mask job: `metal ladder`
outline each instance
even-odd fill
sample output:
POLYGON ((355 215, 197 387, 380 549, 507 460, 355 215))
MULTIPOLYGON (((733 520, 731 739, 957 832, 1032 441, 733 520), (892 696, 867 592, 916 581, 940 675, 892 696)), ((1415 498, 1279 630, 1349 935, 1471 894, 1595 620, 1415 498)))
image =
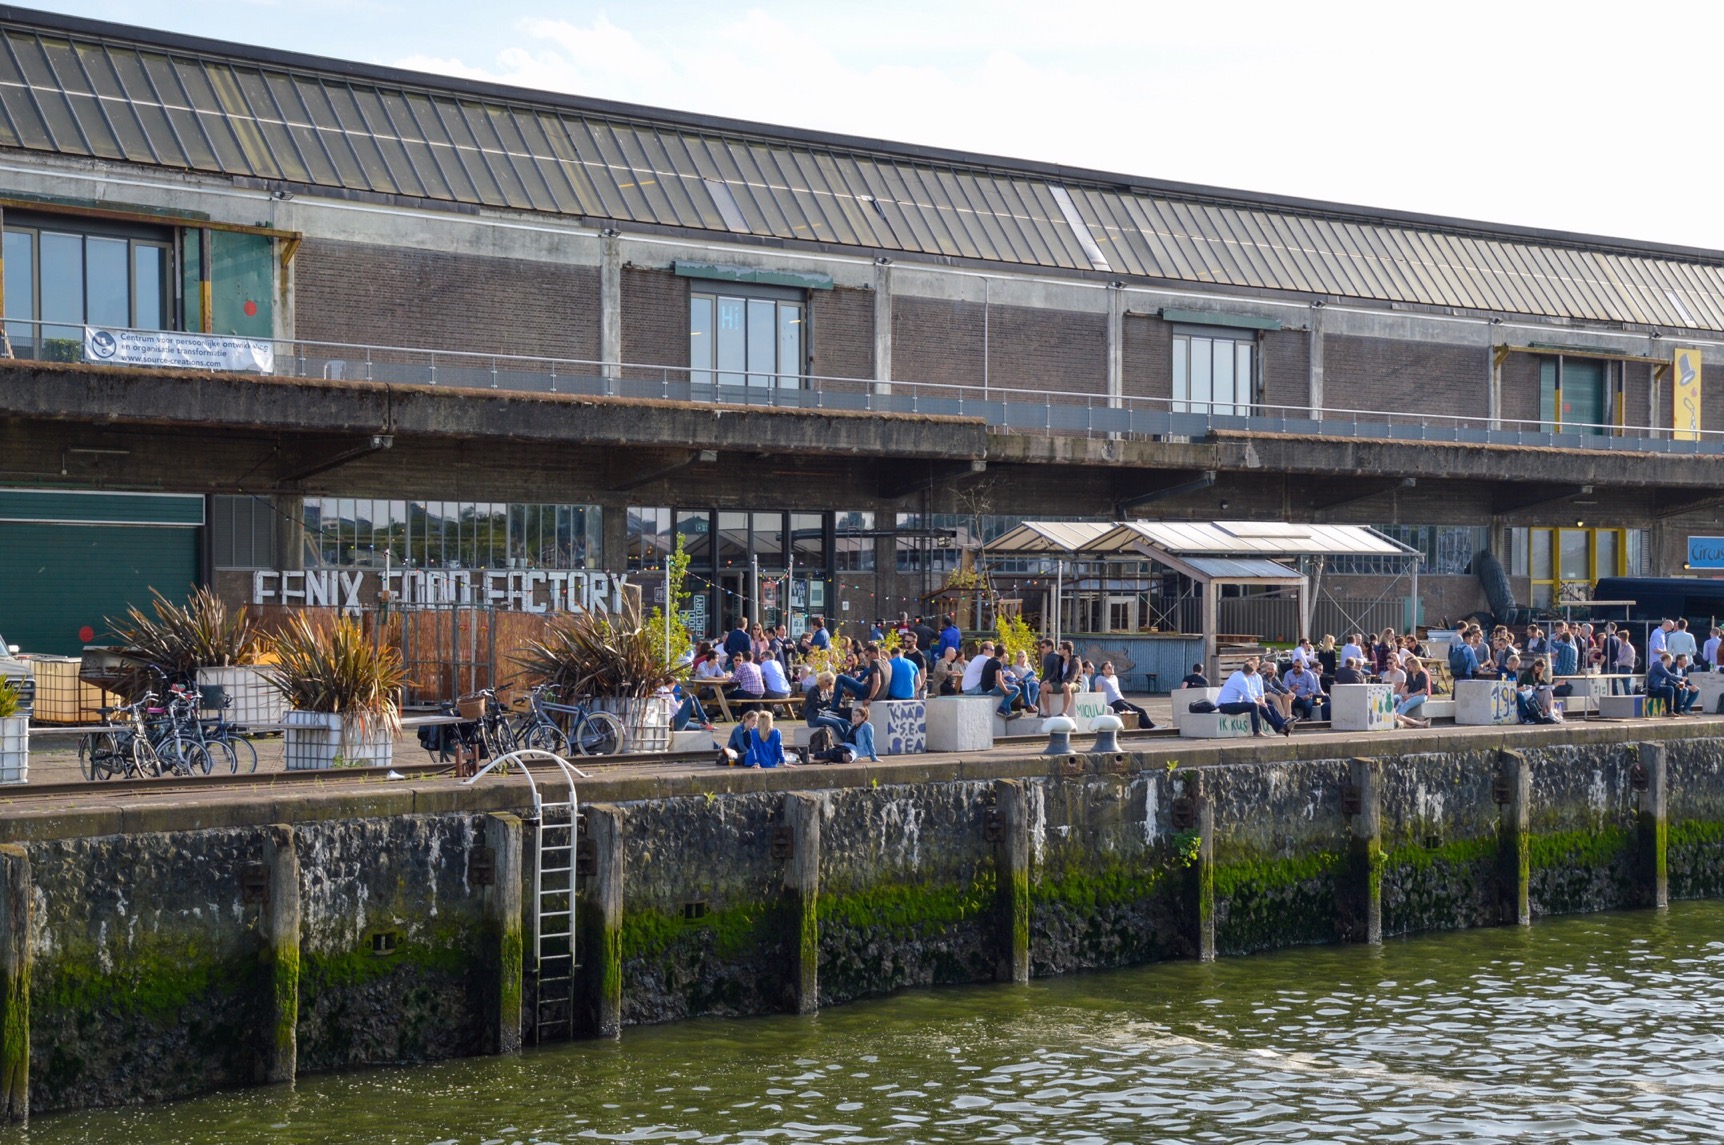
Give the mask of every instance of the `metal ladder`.
POLYGON ((575 779, 589 777, 558 755, 537 749, 523 749, 494 759, 464 784, 471 785, 494 768, 515 761, 527 778, 533 799, 533 814, 530 820, 534 861, 530 909, 535 1003, 530 1025, 532 1039, 537 1045, 555 1037, 569 1038, 574 1033, 575 973, 581 967, 578 959, 575 884, 580 821, 575 779), (567 786, 567 800, 546 800, 526 763, 534 759, 552 762, 558 767, 567 786))

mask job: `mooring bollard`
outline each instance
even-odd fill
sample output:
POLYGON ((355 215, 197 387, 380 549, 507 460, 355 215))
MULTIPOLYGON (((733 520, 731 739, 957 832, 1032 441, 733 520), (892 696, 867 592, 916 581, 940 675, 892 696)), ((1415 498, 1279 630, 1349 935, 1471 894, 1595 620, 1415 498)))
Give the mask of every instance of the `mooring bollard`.
POLYGON ((1074 720, 1065 716, 1054 716, 1043 720, 1042 730, 1049 734, 1049 743, 1042 754, 1055 755, 1064 755, 1071 754, 1073 750, 1070 741, 1071 734, 1075 731, 1077 726, 1074 720))
POLYGON ((1090 730, 1097 735, 1091 751, 1096 754, 1118 754, 1121 750, 1116 736, 1124 727, 1123 719, 1111 712, 1105 712, 1093 718, 1090 722, 1090 730))

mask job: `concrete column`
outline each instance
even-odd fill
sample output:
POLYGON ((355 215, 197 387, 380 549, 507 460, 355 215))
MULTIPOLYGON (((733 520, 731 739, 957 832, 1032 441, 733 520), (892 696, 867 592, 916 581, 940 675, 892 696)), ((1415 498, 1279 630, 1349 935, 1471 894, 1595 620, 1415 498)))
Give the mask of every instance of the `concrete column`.
POLYGON ((997 855, 999 873, 998 900, 1005 942, 1004 975, 1012 983, 1025 984, 1030 980, 1030 920, 1029 887, 1031 850, 1030 843, 1030 819, 1025 785, 1022 780, 1002 779, 995 782, 993 787, 1000 830, 997 855))
POLYGON ((1502 387, 1502 379, 1501 368, 1496 359, 1496 348, 1498 344, 1500 327, 1493 323, 1489 328, 1489 338, 1486 361, 1487 379, 1487 409, 1488 425, 1490 429, 1501 429, 1502 387))
POLYGON ((1375 945, 1382 942, 1381 895, 1381 870, 1382 866, 1380 805, 1381 761, 1373 758, 1354 758, 1349 763, 1349 780, 1358 797, 1357 811, 1349 816, 1349 883, 1345 892, 1349 902, 1343 916, 1343 939, 1375 945))
POLYGON ((1106 391, 1110 408, 1119 408, 1123 406, 1123 371, 1124 365, 1123 322, 1126 305, 1125 291, 1122 284, 1110 284, 1107 293, 1108 302, 1107 323, 1107 366, 1106 391))
POLYGON ((1196 929, 1198 960, 1204 962, 1215 961, 1216 955, 1214 884, 1214 809, 1212 799, 1203 791, 1200 778, 1194 777, 1200 844, 1195 870, 1196 886, 1196 929))
POLYGON ((269 1000, 269 1026, 262 1046, 261 1077, 265 1083, 291 1083, 296 1078, 301 944, 300 874, 294 830, 289 824, 273 824, 264 829, 264 862, 267 874, 267 899, 263 906, 261 925, 273 986, 269 1000))
POLYGON ((1644 905, 1660 908, 1668 907, 1667 841, 1667 778, 1666 745, 1661 742, 1644 742, 1637 745, 1639 765, 1645 768, 1647 789, 1636 793, 1638 802, 1637 825, 1639 860, 1637 864, 1636 897, 1644 905))
POLYGON ((794 947, 791 957, 794 1012, 805 1015, 817 1013, 819 1008, 819 936, 817 910, 819 890, 821 800, 817 796, 807 793, 793 793, 786 796, 783 810, 785 823, 791 833, 791 852, 786 866, 784 886, 787 906, 794 921, 791 930, 794 947))
POLYGON ((1529 893, 1530 865, 1529 849, 1531 786, 1530 768, 1520 752, 1498 751, 1499 767, 1507 780, 1509 801, 1502 805, 1499 832, 1499 862, 1504 891, 1502 905, 1503 921, 1525 926, 1531 923, 1529 893))
POLYGON ((1308 400, 1311 416, 1315 419, 1321 418, 1324 406, 1324 359, 1325 349, 1323 316, 1325 312, 1322 306, 1314 305, 1311 311, 1308 358, 1308 400))
POLYGON ((30 944, 33 903, 31 864, 26 850, 18 844, 0 845, 0 1121, 27 1122, 29 1109, 30 1040, 30 1011, 29 1002, 32 955, 30 944))
POLYGON ((891 393, 893 336, 892 311, 892 267, 889 260, 878 260, 875 265, 874 282, 874 346, 873 357, 875 385, 876 393, 887 394, 891 393))
POLYGON ((598 1037, 620 1038, 622 993, 620 934, 623 906, 623 811, 614 805, 589 805, 585 812, 586 833, 594 848, 594 871, 589 889, 589 927, 584 939, 589 979, 593 984, 595 1008, 595 1032, 598 1037))
POLYGON ((493 882, 483 892, 485 927, 490 956, 496 960, 488 1000, 496 1010, 486 1017, 491 1051, 498 1054, 516 1052, 523 1044, 522 1004, 524 957, 522 910, 523 868, 522 822, 514 814, 498 813, 487 815, 484 840, 492 855, 493 882))
POLYGON ((304 498, 278 495, 273 498, 275 528, 276 566, 279 570, 299 571, 304 569, 304 498))
POLYGON ((607 379, 620 378, 622 357, 621 242, 619 232, 608 229, 601 233, 600 326, 600 344, 601 376, 607 379))
POLYGON ((601 506, 600 530, 601 534, 601 551, 599 567, 604 570, 626 570, 628 566, 628 525, 626 504, 607 505, 601 506))

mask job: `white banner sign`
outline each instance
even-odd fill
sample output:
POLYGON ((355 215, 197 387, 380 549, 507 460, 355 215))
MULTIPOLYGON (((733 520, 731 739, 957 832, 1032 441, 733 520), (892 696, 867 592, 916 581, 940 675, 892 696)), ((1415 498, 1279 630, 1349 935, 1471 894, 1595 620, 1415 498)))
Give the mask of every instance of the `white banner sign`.
POLYGON ((89 363, 240 372, 273 373, 274 345, 269 341, 232 337, 159 331, 139 331, 84 327, 84 357, 89 363))
POLYGON ((403 605, 465 604, 531 612, 580 611, 621 612, 627 574, 584 570, 562 571, 540 570, 396 570, 321 569, 315 570, 258 570, 253 573, 252 603, 344 608, 360 608, 376 603, 378 590, 389 592, 392 603, 403 605))

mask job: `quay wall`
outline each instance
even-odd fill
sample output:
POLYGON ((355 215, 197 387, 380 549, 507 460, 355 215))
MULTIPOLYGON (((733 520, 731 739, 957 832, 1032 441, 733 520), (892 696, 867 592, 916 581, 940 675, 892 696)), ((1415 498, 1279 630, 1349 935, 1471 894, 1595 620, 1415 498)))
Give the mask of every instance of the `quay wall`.
POLYGON ((1229 956, 1296 944, 1379 941, 1415 931, 1530 922, 1544 915, 1640 906, 1724 893, 1724 739, 1695 724, 1472 730, 1355 740, 1160 745, 1124 755, 1033 756, 752 772, 601 776, 578 784, 584 814, 574 876, 579 929, 571 1008, 541 999, 533 968, 534 829, 529 791, 519 776, 459 789, 446 780, 286 797, 0 810, 0 1095, 8 1115, 172 1098, 325 1070, 506 1051, 534 1039, 610 1035, 624 1027, 698 1017, 807 1011, 911 987, 1024 979, 1169 959, 1229 956))

